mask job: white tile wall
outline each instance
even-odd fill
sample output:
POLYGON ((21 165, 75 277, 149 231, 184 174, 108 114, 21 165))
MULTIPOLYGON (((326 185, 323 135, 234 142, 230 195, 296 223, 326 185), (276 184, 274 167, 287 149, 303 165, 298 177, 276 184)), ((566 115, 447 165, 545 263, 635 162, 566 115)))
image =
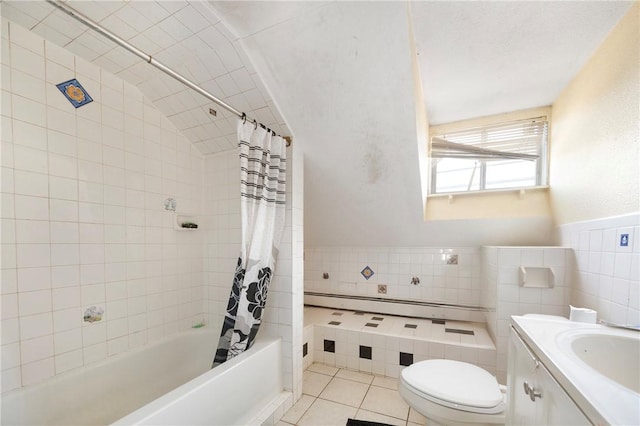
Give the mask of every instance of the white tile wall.
POLYGON ((627 215, 563 225, 556 228, 560 243, 573 248, 575 256, 573 284, 571 288, 571 305, 590 308, 598 311, 598 318, 622 324, 640 325, 640 212, 627 215), (627 247, 620 244, 622 234, 627 234, 629 238, 627 247))
POLYGON ((175 231, 173 214, 164 211, 162 201, 169 196, 177 199, 179 209, 197 213, 202 209, 202 156, 135 87, 4 19, 2 23, 2 245, 2 391, 37 382, 65 371, 92 363, 187 328, 204 316, 201 300, 203 277, 201 233, 175 231), (75 110, 54 85, 76 76, 94 98, 94 102, 75 110), (96 304, 105 310, 102 322, 83 323, 84 309, 96 304))
POLYGON ((306 247, 305 252, 305 290, 325 293, 361 295, 380 297, 411 299, 467 306, 480 306, 481 298, 480 263, 480 249, 468 247, 444 248, 433 248, 381 247, 377 248, 355 247, 306 247), (360 273, 367 265, 375 272, 368 280, 360 273), (449 255, 458 255, 458 265, 446 264, 449 255), (378 294, 378 284, 387 284, 387 295, 378 294), (411 285, 411 277, 418 277, 421 282, 417 285, 411 285), (323 279, 323 273, 329 273, 329 279, 323 279))
POLYGON ((207 215, 203 216, 205 256, 204 270, 207 277, 206 281, 205 298, 203 309, 208 314, 208 323, 216 329, 221 329, 237 260, 240 252, 241 231, 240 215, 239 186, 233 184, 239 173, 237 166, 237 154, 234 150, 204 157, 204 209, 207 215))
POLYGON ((496 367, 498 380, 506 385, 507 356, 510 319, 511 315, 521 315, 529 313, 555 315, 568 317, 570 288, 573 272, 573 253, 571 249, 563 247, 494 247, 485 246, 481 248, 483 264, 482 271, 484 293, 482 298, 484 307, 488 309, 487 316, 487 328, 496 345, 497 353, 496 367), (549 267, 554 272, 553 288, 537 288, 521 287, 518 270, 520 266, 527 267, 549 267))

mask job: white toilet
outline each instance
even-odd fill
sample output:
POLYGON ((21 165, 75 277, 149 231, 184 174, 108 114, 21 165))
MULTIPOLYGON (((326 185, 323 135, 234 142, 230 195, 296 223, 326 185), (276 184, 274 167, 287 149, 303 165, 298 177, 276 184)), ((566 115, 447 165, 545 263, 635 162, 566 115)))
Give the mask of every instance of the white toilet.
POLYGON ((506 404, 505 397, 506 388, 498 383, 495 377, 482 368, 468 363, 450 360, 437 359, 418 362, 402 370, 399 388, 399 393, 411 407, 423 415, 430 421, 429 426, 434 422, 444 425, 492 425, 505 423, 506 404))

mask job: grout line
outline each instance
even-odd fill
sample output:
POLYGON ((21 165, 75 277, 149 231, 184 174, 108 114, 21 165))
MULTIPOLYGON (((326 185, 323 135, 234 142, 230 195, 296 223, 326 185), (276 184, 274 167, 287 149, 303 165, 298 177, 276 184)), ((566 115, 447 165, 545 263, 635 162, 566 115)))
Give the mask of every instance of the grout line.
MULTIPOLYGON (((356 418, 359 410, 369 411, 373 413, 399 420, 404 422, 405 426, 408 426, 409 422, 409 418, 411 407, 408 408, 406 414, 406 418, 399 418, 388 414, 367 410, 363 408, 363 404, 367 396, 372 389, 373 386, 387 391, 398 392, 398 390, 385 387, 385 386, 374 385, 374 381, 377 376, 376 374, 357 371, 354 372, 373 377, 372 381, 369 383, 362 382, 343 377, 337 377, 340 370, 351 371, 345 368, 337 368, 337 370, 325 387, 322 389, 316 398, 312 395, 304 394, 305 395, 313 397, 314 400, 305 411, 300 418, 301 419, 314 404, 319 399, 329 402, 341 404, 347 407, 356 408, 356 418), (329 385, 335 378, 338 378, 355 383, 363 384, 367 384, 367 389, 358 407, 355 407, 319 397, 320 395, 329 385)), ((320 365, 326 365, 321 363, 313 363, 320 365)), ((384 378, 386 376, 379 376, 384 378)))
POLYGON ((302 414, 294 424, 297 425, 300 421, 307 413, 319 398, 317 397, 312 397, 314 398, 311 404, 306 408, 302 414))

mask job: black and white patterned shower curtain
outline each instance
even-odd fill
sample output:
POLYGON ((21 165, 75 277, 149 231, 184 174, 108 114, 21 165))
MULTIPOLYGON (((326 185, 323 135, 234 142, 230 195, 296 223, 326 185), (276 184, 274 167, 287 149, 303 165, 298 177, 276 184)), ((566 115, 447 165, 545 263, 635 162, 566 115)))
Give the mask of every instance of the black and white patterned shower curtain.
POLYGON ((226 313, 212 368, 243 352, 252 345, 261 323, 269 285, 273 273, 285 222, 286 148, 284 139, 253 123, 240 119, 238 123, 238 140, 239 144, 240 174, 242 243, 240 256, 237 263, 226 313))

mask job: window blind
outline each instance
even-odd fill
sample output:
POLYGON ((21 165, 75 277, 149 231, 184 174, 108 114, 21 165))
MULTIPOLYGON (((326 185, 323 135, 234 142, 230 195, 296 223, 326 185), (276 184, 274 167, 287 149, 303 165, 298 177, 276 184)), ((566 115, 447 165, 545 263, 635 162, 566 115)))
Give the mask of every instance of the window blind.
POLYGON ((430 147, 431 167, 430 193, 435 194, 532 187, 546 185, 547 179, 547 149, 548 121, 546 116, 508 122, 433 134, 430 147))
POLYGON ((485 160, 503 160, 508 159, 537 160, 541 154, 541 147, 546 145, 548 122, 545 116, 536 118, 469 129, 460 130, 434 135, 431 142, 431 158, 459 158, 485 160))

